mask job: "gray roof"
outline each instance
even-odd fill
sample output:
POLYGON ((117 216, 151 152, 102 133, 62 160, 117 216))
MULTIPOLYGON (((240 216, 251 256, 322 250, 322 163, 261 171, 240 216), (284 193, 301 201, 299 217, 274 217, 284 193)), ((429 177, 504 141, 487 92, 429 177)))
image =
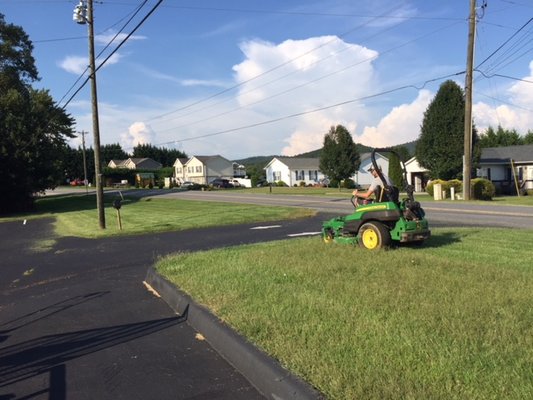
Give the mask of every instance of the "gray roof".
POLYGON ((515 162, 526 163, 533 163, 533 145, 520 145, 518 146, 498 147, 486 148, 482 149, 480 161, 481 164, 494 163, 509 163, 511 159, 515 162))
POLYGON ((305 158, 283 157, 274 157, 286 165, 292 170, 297 169, 312 169, 314 170, 319 168, 319 158, 305 158))

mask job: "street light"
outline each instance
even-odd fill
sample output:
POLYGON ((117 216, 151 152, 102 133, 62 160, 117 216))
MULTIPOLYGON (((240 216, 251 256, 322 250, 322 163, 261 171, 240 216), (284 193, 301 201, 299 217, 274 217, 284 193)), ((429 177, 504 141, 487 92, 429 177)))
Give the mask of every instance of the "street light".
POLYGON ((88 24, 89 52, 89 69, 91 84, 93 129, 94 143, 95 174, 96 188, 97 206, 100 229, 106 229, 105 222, 104 202, 100 157, 100 137, 99 130, 98 107, 95 62, 94 39, 94 33, 93 0, 80 0, 80 3, 74 8, 73 19, 78 24, 88 24))

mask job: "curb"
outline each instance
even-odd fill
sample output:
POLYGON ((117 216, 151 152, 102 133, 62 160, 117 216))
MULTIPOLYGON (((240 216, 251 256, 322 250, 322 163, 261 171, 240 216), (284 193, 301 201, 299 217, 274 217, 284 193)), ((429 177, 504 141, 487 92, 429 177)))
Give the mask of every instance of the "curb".
POLYGON ((211 346, 252 384, 258 390, 269 399, 276 400, 298 400, 325 399, 322 395, 308 384, 285 369, 275 360, 260 350, 245 338, 237 333, 214 315, 205 307, 198 304, 189 296, 156 272, 154 268, 150 266, 145 280, 161 297, 166 303, 180 315, 185 317, 190 326, 203 335, 211 346))

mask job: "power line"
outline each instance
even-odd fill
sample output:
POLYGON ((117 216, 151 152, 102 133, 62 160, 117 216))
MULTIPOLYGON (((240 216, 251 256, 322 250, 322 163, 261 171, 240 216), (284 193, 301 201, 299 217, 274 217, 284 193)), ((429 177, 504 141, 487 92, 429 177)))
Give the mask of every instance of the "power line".
MULTIPOLYGON (((165 129, 159 132, 163 132, 178 129, 217 118, 259 103, 278 97, 332 76, 343 72, 354 67, 373 60, 377 58, 377 55, 366 59, 361 60, 337 70, 301 84, 277 93, 257 101, 245 105, 232 110, 227 111, 205 118, 200 119, 193 122, 175 127, 165 129)), ((440 28, 391 48, 380 53, 381 56, 392 52, 409 44, 431 35, 441 30, 446 29, 457 24, 456 22, 453 24, 440 28)), ((265 84, 255 88, 247 92, 248 93, 261 87, 286 77, 293 73, 289 73, 277 79, 271 81, 265 84)), ((334 55, 335 54, 330 54, 329 56, 314 62, 311 65, 317 64, 334 55)), ((196 112, 213 106, 212 104, 211 106, 202 108, 196 112)), ((456 73, 445 77, 455 76, 459 74, 456 73)), ((442 79, 440 77, 430 81, 442 79)), ((423 86, 430 82, 426 81, 423 86)), ((222 102, 214 104, 216 105, 222 103, 222 102)))
MULTIPOLYGON (((98 54, 96 57, 98 59, 103 53, 114 41, 118 36, 141 10, 147 2, 149 0, 145 0, 137 7, 136 11, 134 11, 129 19, 98 54)), ((88 70, 89 69, 88 65, 85 69, 71 86, 68 90, 59 101, 58 104, 60 104, 64 99, 78 83, 83 77, 88 70)), ((81 86, 76 92, 75 94, 79 93, 79 92, 84 86, 88 81, 91 77, 87 77, 83 84, 81 86)), ((72 100, 72 98, 65 104, 64 109, 68 103, 72 100)))
POLYGON ((157 144, 156 146, 172 144, 178 142, 182 142, 189 141, 226 134, 251 128, 270 124, 281 121, 330 109, 357 102, 382 96, 410 88, 413 88, 419 90, 425 87, 428 83, 464 74, 466 72, 464 71, 459 72, 436 78, 425 81, 420 87, 413 84, 403 86, 358 98, 348 100, 334 104, 321 107, 310 110, 295 113, 259 122, 238 127, 201 135, 186 138, 157 144))
MULTIPOLYGON (((99 65, 94 72, 95 74, 100 68, 104 66, 107 61, 119 50, 122 46, 151 15, 159 6, 164 0, 159 0, 154 6, 148 13, 134 28, 119 44, 99 65)), ((66 107, 85 85, 92 76, 88 76, 84 82, 68 100, 63 107, 63 109, 66 107)))
POLYGON ((172 111, 152 117, 147 121, 158 119, 163 117, 192 107, 207 101, 238 88, 250 82, 275 71, 313 52, 330 44, 338 38, 342 38, 355 31, 367 25, 375 19, 374 17, 372 20, 356 26, 328 41, 320 45, 282 63, 277 65, 266 71, 221 91, 184 106, 172 111))

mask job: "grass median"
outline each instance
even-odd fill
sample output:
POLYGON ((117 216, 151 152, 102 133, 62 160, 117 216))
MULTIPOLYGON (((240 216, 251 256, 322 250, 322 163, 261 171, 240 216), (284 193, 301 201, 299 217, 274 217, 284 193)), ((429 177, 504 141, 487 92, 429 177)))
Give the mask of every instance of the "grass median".
POLYGON ((90 238, 96 238, 119 235, 147 234, 168 231, 182 230, 213 226, 217 226, 308 217, 314 215, 315 211, 303 208, 248 205, 162 198, 144 198, 126 197, 121 201, 120 216, 123 230, 119 230, 117 210, 113 208, 113 201, 118 198, 116 194, 106 194, 104 201, 106 224, 106 230, 99 229, 95 195, 71 195, 47 197, 37 200, 35 210, 31 213, 14 216, 0 219, 2 221, 50 217, 55 218, 55 231, 58 236, 72 236, 90 238))
POLYGON ((316 237, 244 246, 204 252, 179 254, 162 259, 157 266, 157 270, 291 370, 315 386, 330 399, 382 399, 386 398, 443 399, 531 399, 533 392, 533 308, 532 230, 476 229, 433 229, 434 236, 421 248, 402 248, 386 251, 371 252, 345 245, 324 244, 316 237))

